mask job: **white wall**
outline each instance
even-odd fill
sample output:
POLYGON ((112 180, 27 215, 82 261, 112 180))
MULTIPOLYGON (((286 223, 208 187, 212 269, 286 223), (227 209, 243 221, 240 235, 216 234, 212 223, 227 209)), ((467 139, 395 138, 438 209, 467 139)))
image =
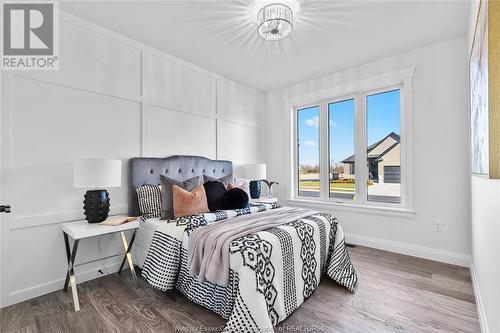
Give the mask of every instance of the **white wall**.
MULTIPOLYGON (((473 280, 482 332, 500 332, 500 292, 498 285, 500 277, 500 180, 493 180, 481 176, 471 175, 472 212, 472 264, 473 280)), ((468 36, 468 52, 471 50, 479 3, 478 1, 473 1, 472 6, 468 36)))
POLYGON ((268 132, 267 151, 269 180, 280 181, 279 196, 282 201, 288 198, 290 191, 290 180, 291 111, 287 105, 288 99, 300 100, 299 96, 310 94, 376 76, 415 66, 415 74, 413 82, 414 202, 415 214, 399 214, 341 208, 336 208, 332 211, 338 216, 350 242, 467 266, 470 258, 470 175, 468 165, 468 135, 469 119, 467 113, 467 69, 466 36, 423 47, 419 49, 369 63, 358 67, 287 87, 268 94, 268 132), (443 232, 433 232, 435 221, 443 222, 443 232))
POLYGON ((500 189, 500 180, 492 180, 478 176, 472 176, 472 260, 473 280, 481 327, 483 332, 500 332, 500 289, 498 285, 500 278, 500 189))
MULTIPOLYGON (((60 71, 32 72, 2 72, 2 123, 1 198, 13 206, 12 214, 2 216, 1 262, 1 305, 5 306, 62 288, 65 276, 66 260, 60 223, 83 218, 83 189, 72 189, 72 163, 75 158, 90 157, 120 158, 123 162, 122 188, 110 189, 112 213, 127 212, 127 159, 138 156, 168 156, 174 154, 193 154, 233 160, 236 164, 265 161, 265 154, 258 149, 265 141, 261 114, 265 107, 265 95, 256 91, 70 15, 62 13, 60 28, 60 71)), ((82 240, 76 261, 81 262, 120 252, 121 246, 117 238, 105 237, 98 242, 94 240, 82 240)), ((96 277, 98 268, 106 267, 110 272, 116 270, 121 257, 109 261, 84 266, 76 269, 79 282, 96 277)))

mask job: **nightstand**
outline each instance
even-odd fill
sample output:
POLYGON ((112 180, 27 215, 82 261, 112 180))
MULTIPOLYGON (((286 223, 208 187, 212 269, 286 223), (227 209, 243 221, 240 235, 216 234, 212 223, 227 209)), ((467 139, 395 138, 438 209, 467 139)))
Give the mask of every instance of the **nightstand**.
POLYGON ((262 198, 252 199, 251 198, 250 203, 255 204, 264 203, 269 204, 276 203, 278 202, 278 198, 274 197, 272 198, 262 198))
POLYGON ((117 254, 78 264, 74 264, 78 247, 80 240, 120 232, 124 249, 124 257, 117 274, 120 274, 127 260, 134 282, 136 284, 136 276, 130 252, 135 238, 136 232, 139 227, 139 220, 129 222, 116 226, 111 226, 89 223, 83 219, 83 221, 64 223, 62 227, 66 251, 68 266, 66 278, 63 291, 67 291, 69 285, 71 285, 73 300, 75 311, 79 311, 80 309, 76 285, 76 280, 74 274, 74 268, 81 265, 122 255, 123 254, 117 254), (128 243, 125 234, 126 231, 134 231, 128 243), (69 237, 73 238, 73 244, 72 251, 70 248, 69 237))

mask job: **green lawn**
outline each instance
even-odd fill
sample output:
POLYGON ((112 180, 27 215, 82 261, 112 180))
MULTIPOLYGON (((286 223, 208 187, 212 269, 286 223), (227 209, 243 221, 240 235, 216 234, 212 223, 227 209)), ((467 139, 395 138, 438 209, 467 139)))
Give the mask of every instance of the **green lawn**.
MULTIPOLYGON (((334 183, 330 182, 330 192, 339 192, 354 193, 355 191, 355 184, 353 183, 334 183)), ((303 181, 299 183, 299 190, 319 191, 319 181, 303 181)), ((368 184, 370 186, 374 184, 368 184)))
MULTIPOLYGON (((330 191, 333 192, 345 192, 350 193, 350 192, 354 193, 355 191, 355 184, 349 183, 330 183, 330 191)), ((319 191, 319 181, 304 181, 299 183, 299 189, 302 190, 319 191)))

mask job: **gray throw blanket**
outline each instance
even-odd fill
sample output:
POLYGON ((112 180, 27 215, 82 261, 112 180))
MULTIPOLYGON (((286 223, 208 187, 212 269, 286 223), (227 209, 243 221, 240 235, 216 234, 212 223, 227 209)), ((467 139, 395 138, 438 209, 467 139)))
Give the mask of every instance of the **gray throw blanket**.
POLYGON ((227 286, 229 279, 229 259, 230 255, 229 250, 232 241, 243 236, 286 224, 317 213, 316 211, 301 208, 287 207, 283 207, 268 211, 236 217, 226 221, 217 222, 195 230, 191 234, 189 238, 188 251, 188 266, 191 274, 197 276, 200 282, 208 281, 223 286, 227 286))

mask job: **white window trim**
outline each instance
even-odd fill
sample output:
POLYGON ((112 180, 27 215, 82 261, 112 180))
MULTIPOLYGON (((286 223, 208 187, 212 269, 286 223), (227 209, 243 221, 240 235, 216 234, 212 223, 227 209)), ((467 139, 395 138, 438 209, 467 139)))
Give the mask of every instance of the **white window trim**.
POLYGON ((413 142, 412 109, 413 81, 415 66, 401 70, 333 87, 305 95, 294 97, 288 101, 291 118, 291 158, 289 162, 290 170, 291 187, 288 192, 287 202, 293 204, 311 204, 322 208, 331 207, 336 209, 343 208, 349 211, 357 211, 378 213, 385 212, 390 215, 412 216, 414 212, 413 177, 413 142), (342 202, 334 198, 329 198, 328 172, 320 172, 320 198, 302 197, 298 195, 298 174, 297 127, 297 110, 313 106, 320 106, 320 126, 319 130, 320 154, 320 170, 329 170, 328 121, 321 118, 328 118, 328 104, 338 101, 348 100, 354 98, 355 106, 355 172, 357 176, 356 189, 358 194, 354 201, 342 202), (364 149, 366 140, 366 96, 395 89, 400 89, 401 115, 400 113, 401 149, 401 204, 380 203, 367 200, 367 187, 359 185, 367 181, 366 148, 364 149))

